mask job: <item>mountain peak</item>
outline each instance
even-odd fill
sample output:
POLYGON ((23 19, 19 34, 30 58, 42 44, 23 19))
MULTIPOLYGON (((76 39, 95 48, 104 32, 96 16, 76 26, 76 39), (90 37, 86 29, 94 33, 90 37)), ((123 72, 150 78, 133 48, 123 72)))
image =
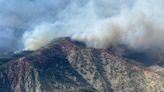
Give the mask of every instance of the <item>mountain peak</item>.
POLYGON ((146 67, 141 65, 137 63, 133 60, 127 59, 123 57, 113 53, 108 49, 98 49, 90 48, 86 47, 84 43, 74 41, 69 38, 60 38, 53 41, 49 44, 42 48, 36 51, 29 53, 17 58, 9 60, 7 63, 0 65, 0 90, 3 92, 135 92, 136 90, 142 92, 154 92, 163 91, 164 89, 161 85, 164 85, 164 79, 163 71, 164 73, 164 68, 159 66, 150 67, 146 67))

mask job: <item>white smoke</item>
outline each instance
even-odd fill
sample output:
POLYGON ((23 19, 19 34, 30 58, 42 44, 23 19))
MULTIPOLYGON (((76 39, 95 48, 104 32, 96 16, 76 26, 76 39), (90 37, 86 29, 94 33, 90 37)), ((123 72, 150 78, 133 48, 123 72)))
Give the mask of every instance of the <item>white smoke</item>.
POLYGON ((25 31, 27 31, 31 29, 36 25, 44 21, 49 22, 57 20, 55 15, 61 10, 64 9, 65 5, 65 4, 69 3, 70 0, 45 0, 47 1, 43 0, 0 0, 0 54, 6 52, 18 50, 20 50, 24 47, 22 42, 21 40, 23 35, 25 31))
POLYGON ((164 0, 114 0, 116 1, 110 0, 90 0, 82 2, 80 1, 71 1, 71 3, 67 4, 66 7, 57 14, 57 19, 53 22, 45 23, 45 22, 37 26, 30 32, 26 32, 23 38, 25 49, 34 50, 38 49, 51 41, 56 38, 63 37, 70 37, 74 40, 85 42, 89 47, 102 48, 106 48, 113 44, 117 45, 118 44, 123 44, 135 49, 159 48, 163 49, 164 43, 164 36, 163 38, 164 32, 164 13, 160 10, 164 8, 164 0))

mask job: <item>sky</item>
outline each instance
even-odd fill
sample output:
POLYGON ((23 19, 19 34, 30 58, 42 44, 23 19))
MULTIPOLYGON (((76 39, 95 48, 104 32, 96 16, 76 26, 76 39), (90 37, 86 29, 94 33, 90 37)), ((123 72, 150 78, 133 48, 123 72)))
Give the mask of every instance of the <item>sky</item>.
POLYGON ((164 14, 161 10, 164 6, 164 0, 0 0, 0 51, 3 52, 7 51, 26 50, 36 50, 51 42, 54 39, 62 37, 69 37, 73 40, 84 42, 88 47, 99 48, 107 48, 112 45, 117 45, 122 44, 127 46, 130 48, 139 50, 146 49, 159 49, 163 50, 164 44, 164 26, 163 28, 164 20, 164 14))
POLYGON ((21 49, 23 48, 22 36, 23 35, 25 31, 30 31, 36 25, 44 21, 49 22, 53 21, 53 23, 56 19, 56 16, 58 12, 66 6, 64 5, 68 3, 68 0, 46 0, 47 1, 43 0, 0 0, 0 51, 8 51, 21 49))

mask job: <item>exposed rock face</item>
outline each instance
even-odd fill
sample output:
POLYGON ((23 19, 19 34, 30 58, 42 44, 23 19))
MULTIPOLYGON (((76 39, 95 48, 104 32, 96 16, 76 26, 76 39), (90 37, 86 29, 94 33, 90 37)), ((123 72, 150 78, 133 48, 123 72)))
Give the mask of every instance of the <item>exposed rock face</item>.
POLYGON ((144 66, 133 61, 129 59, 126 59, 120 56, 110 53, 110 50, 102 49, 97 49, 87 48, 81 43, 76 42, 72 42, 69 38, 64 38, 55 41, 47 46, 37 51, 18 57, 14 59, 6 59, 7 62, 1 62, 0 67, 0 92, 164 92, 164 68, 158 65, 154 66, 144 67, 144 66))

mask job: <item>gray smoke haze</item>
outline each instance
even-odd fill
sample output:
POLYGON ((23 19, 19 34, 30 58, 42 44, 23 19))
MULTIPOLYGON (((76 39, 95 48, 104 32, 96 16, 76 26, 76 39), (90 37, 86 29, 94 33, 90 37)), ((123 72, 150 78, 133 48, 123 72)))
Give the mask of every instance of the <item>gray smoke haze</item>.
MULTIPOLYGON (((14 30, 9 34, 2 38, 10 42, 16 42, 20 44, 14 47, 18 48, 18 47, 22 46, 25 50, 36 50, 52 41, 53 39, 61 37, 70 37, 74 40, 80 41, 86 43, 87 47, 102 48, 106 48, 112 45, 122 44, 134 49, 154 49, 158 48, 163 49, 164 43, 164 25, 163 27, 164 21, 164 13, 160 10, 164 8, 164 0, 61 0, 23 0, 0 0, 0 17, 1 21, 0 22, 0 27, 4 28, 8 30, 14 30), (16 32, 20 36, 15 36, 16 32)), ((5 41, 0 39, 2 47, 6 45, 5 41)), ((5 32, 2 31, 2 35, 6 34, 7 31, 5 32)))
POLYGON ((24 48, 23 44, 22 39, 24 32, 30 31, 32 29, 37 25, 42 22, 44 21, 49 22, 54 22, 56 19, 56 15, 61 9, 65 7, 65 3, 66 5, 68 2, 68 0, 61 0, 63 1, 57 0, 58 1, 52 0, 13 0, 0 0, 0 52, 11 51, 19 50, 24 48))

